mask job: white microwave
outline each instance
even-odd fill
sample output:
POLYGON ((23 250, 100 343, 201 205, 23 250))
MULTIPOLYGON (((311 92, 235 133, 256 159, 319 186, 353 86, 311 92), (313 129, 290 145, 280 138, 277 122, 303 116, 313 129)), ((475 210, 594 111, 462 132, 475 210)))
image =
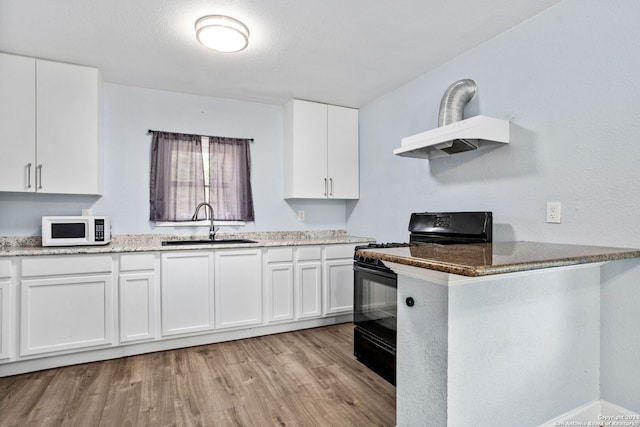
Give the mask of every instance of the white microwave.
POLYGON ((42 246, 67 246, 90 245, 105 245, 109 243, 111 239, 111 229, 109 216, 42 216, 42 246))

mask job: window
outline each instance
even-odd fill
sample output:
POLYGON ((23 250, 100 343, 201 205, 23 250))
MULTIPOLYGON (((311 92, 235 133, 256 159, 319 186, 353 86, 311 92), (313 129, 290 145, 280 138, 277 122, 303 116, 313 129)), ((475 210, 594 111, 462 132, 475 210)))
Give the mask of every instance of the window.
POLYGON ((202 202, 208 202, 214 207, 214 220, 241 221, 254 221, 254 214, 250 176, 250 160, 249 139, 203 136, 153 131, 151 152, 150 189, 150 221, 190 221, 196 206, 202 202))

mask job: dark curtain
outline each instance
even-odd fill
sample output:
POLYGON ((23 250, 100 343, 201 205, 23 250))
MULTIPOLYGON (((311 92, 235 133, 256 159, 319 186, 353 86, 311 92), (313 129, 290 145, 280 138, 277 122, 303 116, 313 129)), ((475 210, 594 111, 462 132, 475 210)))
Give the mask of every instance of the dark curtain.
POLYGON ((227 220, 254 221, 254 210, 250 174, 251 167, 250 152, 250 139, 244 139, 220 137, 210 137, 209 142, 210 190, 210 202, 214 208, 214 219, 227 220))
POLYGON ((201 137, 197 135, 193 135, 154 131, 151 152, 150 191, 150 221, 189 221, 197 204, 205 201, 205 192, 201 137))

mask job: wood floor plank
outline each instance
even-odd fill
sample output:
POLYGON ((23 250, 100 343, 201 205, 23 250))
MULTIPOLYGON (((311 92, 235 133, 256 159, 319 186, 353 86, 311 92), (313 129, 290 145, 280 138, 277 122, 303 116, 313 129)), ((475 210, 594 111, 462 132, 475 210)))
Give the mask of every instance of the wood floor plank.
POLYGON ((0 426, 100 426, 104 427, 119 426, 312 426, 395 426, 395 388, 353 358, 353 324, 343 324, 326 327, 124 358, 49 370, 0 379, 0 426))

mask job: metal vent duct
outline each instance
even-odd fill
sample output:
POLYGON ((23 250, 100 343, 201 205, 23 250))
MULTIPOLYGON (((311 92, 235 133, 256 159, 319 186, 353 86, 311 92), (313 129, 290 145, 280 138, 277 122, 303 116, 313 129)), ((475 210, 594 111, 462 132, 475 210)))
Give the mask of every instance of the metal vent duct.
POLYGON ((471 79, 462 79, 451 84, 446 90, 441 100, 438 121, 438 126, 444 126, 462 120, 464 115, 464 108, 471 100, 475 95, 477 87, 475 81, 471 79))
MULTIPOLYGON (((445 92, 441 100, 439 113, 438 124, 439 127, 451 124, 459 121, 464 118, 464 109, 468 102, 476 95, 476 84, 474 80, 468 79, 462 79, 451 84, 445 92)), ((454 139, 437 145, 436 147, 449 154, 452 154, 477 149, 477 141, 466 139, 454 139)))

